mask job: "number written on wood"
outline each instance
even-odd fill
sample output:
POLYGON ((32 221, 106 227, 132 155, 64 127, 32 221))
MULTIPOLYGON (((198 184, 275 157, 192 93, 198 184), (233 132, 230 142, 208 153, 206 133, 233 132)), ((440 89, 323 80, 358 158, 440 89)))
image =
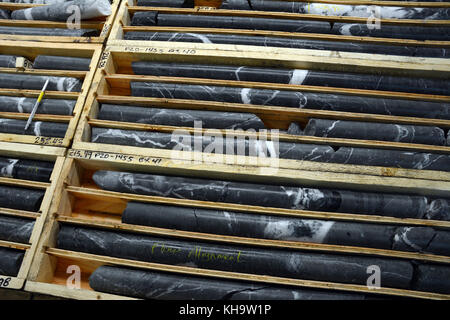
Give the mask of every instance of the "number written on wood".
POLYGON ((64 141, 64 139, 63 138, 47 137, 38 136, 37 138, 36 136, 34 143, 37 144, 44 145, 59 146, 63 145, 64 141))
POLYGON ((0 277, 0 287, 8 287, 10 285, 11 277, 5 278, 0 277))
POLYGON ((103 52, 101 56, 101 58, 99 62, 98 68, 101 69, 105 67, 109 57, 110 53, 111 52, 103 52))
POLYGON ((132 52, 152 53, 165 54, 170 53, 183 54, 194 55, 197 53, 195 49, 176 49, 172 48, 168 49, 164 48, 148 47, 125 47, 125 51, 132 52))

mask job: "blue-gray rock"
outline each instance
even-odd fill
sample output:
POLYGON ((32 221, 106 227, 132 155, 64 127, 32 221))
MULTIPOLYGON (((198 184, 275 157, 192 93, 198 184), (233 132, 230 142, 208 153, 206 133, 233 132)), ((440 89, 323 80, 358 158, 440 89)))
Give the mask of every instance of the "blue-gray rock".
POLYGON ((420 291, 429 291, 438 293, 449 294, 450 292, 450 268, 446 265, 419 265, 415 272, 415 279, 413 283, 413 289, 420 291))
POLYGON ((313 188, 237 182, 204 179, 136 173, 109 171, 96 171, 93 176, 94 182, 102 189, 119 192, 184 199, 242 204, 266 207, 319 211, 381 215, 403 218, 423 218, 427 208, 427 198, 422 196, 380 193, 374 193, 332 189, 317 189, 313 188))
POLYGON ((226 129, 241 129, 245 130, 250 129, 265 129, 265 125, 258 116, 250 113, 225 112, 221 111, 196 110, 180 109, 169 109, 150 107, 144 107, 120 105, 102 104, 98 115, 98 119, 114 121, 129 122, 173 126, 190 127, 194 127, 196 121, 200 121, 203 128, 226 129))
POLYGON ((47 161, 34 160, 24 159, 10 158, 0 157, 0 176, 4 177, 27 180, 46 182, 49 182, 53 169, 54 163, 47 161))
POLYGON ((48 122, 36 121, 31 122, 30 126, 28 127, 26 131, 24 129, 26 125, 27 121, 25 120, 8 119, 0 118, 0 132, 4 133, 17 134, 31 135, 38 136, 55 137, 64 138, 68 127, 67 123, 48 122))
POLYGON ((56 91, 77 92, 81 92, 82 82, 79 78, 68 77, 47 76, 24 74, 14 74, 0 73, 0 88, 16 89, 37 90, 42 90, 43 87, 47 79, 49 80, 47 91, 56 91))
POLYGON ((67 21, 74 13, 74 11, 70 9, 74 6, 78 6, 81 20, 85 20, 99 17, 108 16, 112 13, 111 4, 108 0, 74 0, 70 1, 60 1, 44 6, 40 6, 12 11, 11 18, 17 20, 35 20, 58 21, 67 21))
POLYGON ((15 68, 16 66, 16 62, 17 56, 7 55, 0 55, 0 67, 7 68, 15 68))
POLYGON ((445 145, 446 139, 443 129, 437 127, 429 126, 408 125, 370 122, 320 119, 310 119, 306 127, 303 132, 304 135, 322 137, 355 139, 374 140, 400 142, 420 144, 439 145, 445 145))
POLYGON ((89 71, 90 67, 91 59, 89 58, 84 58, 64 56, 52 56, 40 55, 35 58, 33 68, 36 69, 42 69, 65 70, 89 71))
POLYGON ((377 98, 353 95, 294 91, 274 90, 217 86, 204 85, 174 84, 154 82, 130 82, 132 96, 148 97, 210 101, 224 102, 265 106, 276 106, 292 108, 299 108, 364 113, 382 114, 431 118, 439 118, 450 119, 450 104, 424 101, 414 101, 402 99, 377 98))
POLYGON ((29 243, 29 239, 30 239, 35 222, 34 220, 15 217, 6 216, 0 215, 0 240, 18 243, 29 243))
MULTIPOLYGON (((36 114, 43 114, 66 115, 72 115, 77 100, 51 99, 42 99, 36 112, 36 114)), ((26 113, 31 113, 32 110, 36 102, 36 98, 17 97, 11 96, 0 96, 0 111, 3 112, 26 113)))
POLYGON ((202 242, 184 241, 111 231, 106 231, 80 227, 62 225, 58 234, 57 247, 61 249, 142 261, 172 265, 184 265, 198 268, 283 277, 366 285, 367 281, 367 267, 374 265, 379 266, 381 279, 384 287, 409 288, 413 274, 413 268, 410 262, 396 259, 326 254, 284 250, 275 250, 252 247, 243 247, 202 242))
POLYGON ((253 214, 231 211, 216 210, 135 202, 130 201, 122 215, 122 223, 196 232, 252 238, 303 242, 366 247, 384 249, 392 249, 392 240, 396 227, 387 225, 380 225, 372 224, 309 219, 268 215, 255 213, 253 214))
POLYGON ((43 190, 31 189, 1 185, 0 188, 0 207, 14 209, 36 212, 39 210, 45 191, 43 190))
POLYGON ((183 77, 244 81, 276 83, 347 88, 388 91, 410 92, 416 93, 446 95, 450 95, 450 87, 447 80, 439 79, 393 76, 376 74, 354 73, 297 69, 289 69, 258 67, 223 65, 195 64, 145 61, 132 62, 133 73, 141 75, 183 77))
POLYGON ((96 291, 144 299, 171 300, 364 300, 366 296, 356 293, 347 293, 328 290, 318 290, 294 287, 272 285, 268 284, 216 279, 201 277, 165 273, 106 266, 101 266, 92 273, 89 279, 90 286, 96 291))
MULTIPOLYGON (((356 5, 334 4, 329 4, 301 2, 264 0, 224 0, 220 8, 222 9, 241 10, 249 10, 287 12, 306 14, 313 14, 329 16, 348 16, 368 18, 375 15, 368 5, 356 5)), ((450 10, 447 8, 422 8, 406 7, 378 6, 379 10, 379 18, 384 19, 398 18, 401 19, 414 19, 437 20, 448 20, 450 15, 450 10)))
POLYGON ((13 277, 17 276, 21 266, 23 259, 24 255, 23 251, 12 249, 0 247, 0 275, 5 276, 9 276, 13 277))
POLYGON ((450 234, 448 231, 440 230, 436 230, 430 227, 401 227, 396 230, 393 240, 393 248, 394 250, 418 252, 435 254, 439 255, 450 256, 450 234))
POLYGON ((439 220, 450 221, 450 203, 448 200, 442 199, 437 199, 435 200, 434 200, 430 203, 426 212, 425 217, 432 220, 439 220))

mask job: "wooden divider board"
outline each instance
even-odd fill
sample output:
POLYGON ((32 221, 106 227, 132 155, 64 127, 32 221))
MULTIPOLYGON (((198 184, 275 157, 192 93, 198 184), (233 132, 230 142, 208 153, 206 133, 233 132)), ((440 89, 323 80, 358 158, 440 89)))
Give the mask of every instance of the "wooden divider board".
MULTIPOLYGON (((0 133, 0 141, 15 142, 26 144, 46 145, 63 149, 70 146, 89 90, 100 58, 102 53, 102 45, 98 44, 80 44, 58 43, 27 42, 19 41, 2 41, 0 48, 0 54, 5 54, 23 56, 32 60, 37 56, 41 54, 91 58, 90 71, 84 71, 52 70, 34 69, 0 68, 1 73, 40 75, 65 76, 84 79, 81 92, 70 92, 46 91, 44 98, 72 99, 77 101, 72 116, 37 114, 34 119, 38 120, 60 122, 65 122, 69 124, 64 138, 2 133, 0 133)), ((0 95, 30 97, 38 97, 41 90, 13 89, 0 88, 0 95)), ((24 113, 0 112, 0 117, 6 118, 27 120, 30 114, 24 113)))
MULTIPOLYGON (((139 160, 124 161, 93 158, 89 159, 80 157, 82 150, 70 150, 60 177, 57 187, 61 192, 56 193, 38 247, 38 251, 25 286, 26 291, 50 294, 77 299, 120 299, 128 298, 91 291, 88 282, 89 275, 101 265, 111 265, 177 273, 184 275, 197 275, 225 279, 245 280, 283 285, 372 293, 374 292, 364 286, 257 275, 175 266, 116 258, 58 249, 56 243, 60 223, 68 223, 80 226, 126 231, 153 236, 212 242, 233 245, 250 245, 263 248, 287 248, 291 250, 300 250, 317 252, 340 253, 416 260, 444 264, 450 263, 450 257, 427 254, 346 246, 328 245, 300 242, 257 239, 182 231, 124 224, 121 221, 121 214, 128 201, 135 201, 204 208, 241 211, 253 214, 266 214, 297 217, 311 217, 325 219, 401 225, 425 225, 448 229, 450 224, 443 221, 392 218, 376 216, 317 212, 309 212, 302 210, 267 208, 252 206, 128 194, 101 190, 92 182, 92 173, 97 170, 110 170, 133 171, 167 174, 182 174, 190 170, 195 176, 206 177, 214 176, 207 170, 198 171, 189 167, 181 171, 162 162, 150 160, 150 164, 144 164, 139 160), (72 289, 66 286, 70 273, 66 272, 69 265, 78 265, 81 269, 81 289, 72 289)), ((388 288, 382 288, 377 293, 390 295, 432 299, 450 299, 450 295, 446 295, 388 288)), ((248 176, 240 172, 233 178, 246 181, 273 181, 273 176, 265 177, 248 176)), ((216 169, 229 177, 231 172, 237 172, 235 168, 228 171, 221 167, 216 169)))
MULTIPOLYGON (((271 52, 275 50, 282 52, 294 52, 299 49, 269 47, 226 44, 214 44, 158 41, 142 41, 124 40, 124 34, 128 31, 181 32, 253 35, 294 38, 371 43, 381 43, 389 45, 407 45, 437 47, 450 47, 450 41, 423 41, 403 39, 352 36, 309 33, 302 33, 254 30, 206 28, 176 27, 144 26, 131 26, 131 15, 138 11, 157 11, 165 13, 212 15, 225 15, 247 17, 258 17, 288 19, 307 19, 321 21, 356 23, 367 23, 367 18, 340 16, 325 16, 313 14, 305 14, 278 12, 217 9, 209 6, 199 6, 195 8, 173 8, 137 6, 137 0, 124 0, 120 6, 107 45, 138 46, 148 43, 159 47, 165 43, 171 48, 178 48, 182 47, 217 50, 247 51, 253 49, 271 52)), ((381 24, 428 26, 450 26, 450 20, 425 20, 403 19, 379 19, 381 24)), ((372 4, 389 6, 438 7, 448 8, 450 3, 410 2, 378 1, 372 4)), ((343 1, 322 0, 305 2, 320 2, 324 5, 343 4, 343 1)), ((368 4, 368 1, 345 1, 344 4, 368 4)), ((387 61, 393 59, 391 55, 373 54, 387 61)), ((338 55, 343 52, 331 52, 338 55)), ((442 59, 444 64, 449 59, 442 59)))
MULTIPOLYGON (((25 41, 53 42, 58 43, 95 43, 102 44, 106 42, 111 30, 113 22, 120 4, 121 0, 111 0, 112 4, 112 12, 110 16, 90 20, 82 21, 80 25, 81 29, 96 29, 100 31, 100 35, 96 37, 81 37, 59 36, 42 36, 20 35, 16 35, 0 34, 0 40, 25 41)), ((53 28, 59 28, 66 29, 68 24, 62 22, 31 20, 0 20, 0 26, 19 27, 53 28)), ((17 10, 38 6, 42 6, 42 4, 17 3, 6 3, 0 2, 0 9, 17 10)))
POLYGON ((51 202, 54 195, 57 191, 56 187, 64 162, 65 150, 46 146, 26 145, 16 143, 0 142, 0 152, 3 157, 13 157, 40 160, 51 161, 55 163, 53 171, 49 183, 31 181, 8 178, 0 178, 0 184, 4 184, 21 187, 28 187, 42 189, 46 190, 39 212, 31 212, 13 209, 4 208, 0 208, 1 214, 16 217, 34 218, 36 222, 28 244, 15 243, 4 241, 0 241, 0 247, 13 248, 26 251, 21 267, 17 276, 15 277, 0 275, 1 288, 16 289, 22 289, 26 278, 30 269, 33 257, 36 252, 37 245, 43 230, 44 223, 50 209, 51 202))

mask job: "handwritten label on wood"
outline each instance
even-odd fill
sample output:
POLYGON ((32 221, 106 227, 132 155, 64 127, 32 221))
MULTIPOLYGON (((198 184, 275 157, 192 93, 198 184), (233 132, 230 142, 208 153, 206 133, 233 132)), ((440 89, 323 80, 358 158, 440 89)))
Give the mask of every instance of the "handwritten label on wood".
POLYGON ((9 287, 10 283, 12 278, 10 277, 0 277, 0 287, 5 288, 9 287))
POLYGON ((105 67, 109 57, 110 53, 111 52, 103 52, 100 59, 98 68, 101 69, 105 67))
POLYGON ((64 142, 64 139, 62 138, 48 137, 40 136, 36 136, 35 139, 34 144, 44 145, 57 146, 62 146, 64 142))
POLYGON ((84 150, 75 150, 71 149, 73 150, 69 150, 69 157, 73 158, 93 160, 104 160, 120 162, 127 163, 133 163, 154 165, 158 165, 163 163, 163 158, 158 158, 147 156, 142 156, 130 155, 118 153, 113 153, 92 151, 84 150))
POLYGON ((147 53, 168 54, 185 54, 194 55, 197 53, 195 49, 187 49, 167 48, 147 47, 132 47, 128 46, 124 48, 125 51, 139 53, 147 53))

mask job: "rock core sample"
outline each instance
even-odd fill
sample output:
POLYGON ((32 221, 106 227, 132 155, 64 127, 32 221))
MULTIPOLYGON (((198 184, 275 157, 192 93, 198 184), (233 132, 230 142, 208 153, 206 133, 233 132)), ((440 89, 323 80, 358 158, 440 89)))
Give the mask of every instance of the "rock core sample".
POLYGON ((142 61, 132 62, 133 73, 140 75, 183 77, 261 82, 333 87, 339 87, 372 90, 393 91, 431 94, 450 95, 450 89, 447 81, 440 79, 405 77, 356 73, 352 73, 298 69, 287 69, 223 65, 192 64, 182 63, 173 63, 142 61))
POLYGON ((64 56, 50 56, 40 55, 35 58, 33 67, 36 69, 43 69, 66 70, 89 71, 90 67, 91 59, 89 58, 68 57, 64 56))
POLYGON ((68 127, 67 123, 48 122, 34 121, 32 122, 26 131, 24 131, 25 126, 27 121, 23 120, 9 119, 0 118, 0 132, 4 133, 15 134, 21 134, 38 136, 55 137, 64 138, 68 127))
POLYGON ((101 266, 94 271, 89 279, 90 286, 96 291, 145 299, 172 300, 364 300, 365 296, 361 294, 339 292, 328 290, 317 290, 311 289, 279 286, 263 283, 249 283, 241 281, 224 280, 180 275, 107 266, 101 266))
POLYGON ((445 145, 446 140, 444 131, 438 127, 428 126, 405 125, 370 122, 366 122, 339 120, 317 119, 310 119, 302 134, 309 136, 339 138, 391 141, 398 142, 436 145, 445 145))
POLYGON ((175 109, 170 109, 120 105, 102 104, 98 115, 98 119, 114 121, 119 121, 160 125, 190 127, 194 127, 195 121, 201 121, 202 128, 229 129, 241 129, 245 130, 250 129, 264 129, 265 125, 258 116, 250 113, 224 112, 218 111, 175 109))
POLYGON ((45 76, 25 74, 10 74, 0 73, 0 88, 19 89, 37 90, 41 91, 47 79, 49 80, 47 90, 52 91, 81 92, 82 81, 79 79, 71 77, 67 77, 45 76))
POLYGON ((77 0, 67 1, 61 0, 45 6, 41 6, 12 11, 11 18, 17 20, 36 20, 59 21, 67 21, 74 13, 73 7, 78 7, 80 15, 80 19, 83 20, 111 15, 111 3, 107 0, 77 0))
MULTIPOLYGON (((350 164, 372 166, 397 167, 410 169, 427 170, 450 171, 450 156, 445 154, 436 154, 383 149, 356 148, 350 147, 340 147, 335 151, 331 146, 285 142, 275 142, 269 139, 263 139, 259 140, 255 137, 239 138, 214 134, 192 135, 185 131, 177 131, 170 134, 153 131, 139 131, 93 127, 92 131, 91 142, 97 143, 125 145, 159 149, 172 150, 171 152, 198 152, 200 157, 206 154, 213 154, 219 157, 223 155, 231 155, 248 156, 249 161, 264 161, 270 165, 269 161, 277 161, 279 159, 303 160, 316 162, 350 164)), ((193 155, 176 153, 173 157, 186 157, 182 159, 192 159, 193 155)))
POLYGON ((450 16, 450 10, 447 8, 425 8, 382 6, 377 6, 377 12, 370 10, 370 6, 364 5, 327 4, 319 3, 296 2, 288 1, 258 0, 224 0, 220 8, 222 9, 241 10, 251 10, 266 11, 287 12, 305 14, 312 14, 330 16, 347 16, 368 18, 376 14, 382 19, 414 19, 437 20, 448 20, 450 16))
MULTIPOLYGON (((42 99, 36 112, 36 114, 43 114, 66 115, 73 115, 73 110, 77 101, 75 100, 51 99, 42 99)), ((0 111, 3 112, 26 113, 31 113, 32 110, 37 99, 35 98, 18 97, 8 96, 0 96, 0 111)))
POLYGON ((311 92, 274 90, 202 85, 160 83, 156 82, 130 82, 132 96, 174 99, 181 99, 224 102, 265 106, 275 106, 293 108, 298 108, 365 113, 386 114, 413 116, 435 117, 442 116, 450 119, 449 110, 450 104, 424 101, 414 101, 403 99, 379 98, 351 95, 326 93, 315 93, 311 92))
POLYGON ((15 217, 6 216, 0 215, 0 240, 19 243, 28 243, 31 236, 35 221, 33 220, 15 217))
POLYGON ((49 182, 53 169, 54 165, 52 162, 36 160, 20 159, 0 157, 0 176, 4 177, 27 180, 46 182, 49 182))
POLYGON ((0 188, 0 207, 29 211, 36 212, 39 210, 45 191, 41 190, 31 189, 1 185, 0 188))
POLYGON ((62 225, 58 234, 57 247, 61 249, 142 261, 174 265, 186 265, 204 269, 209 269, 283 277, 366 285, 367 279, 367 268, 372 265, 380 266, 381 281, 385 287, 408 288, 412 279, 413 268, 410 262, 394 259, 356 256, 349 256, 282 250, 272 250, 253 247, 241 247, 208 243, 157 238, 140 235, 62 225))
POLYGON ((360 192, 345 190, 308 188, 225 181, 193 178, 110 171, 96 171, 93 176, 95 183, 102 189, 119 192, 184 199, 252 205, 257 206, 304 210, 383 215, 404 218, 423 218, 427 209, 427 198, 423 196, 402 195, 396 194, 360 192))
POLYGON ((0 247, 0 275, 5 276, 9 276, 16 277, 20 269, 24 256, 24 252, 18 250, 0 247))
POLYGON ((17 57, 16 56, 6 55, 0 55, 0 67, 7 68, 15 68, 16 66, 16 61, 17 57))

